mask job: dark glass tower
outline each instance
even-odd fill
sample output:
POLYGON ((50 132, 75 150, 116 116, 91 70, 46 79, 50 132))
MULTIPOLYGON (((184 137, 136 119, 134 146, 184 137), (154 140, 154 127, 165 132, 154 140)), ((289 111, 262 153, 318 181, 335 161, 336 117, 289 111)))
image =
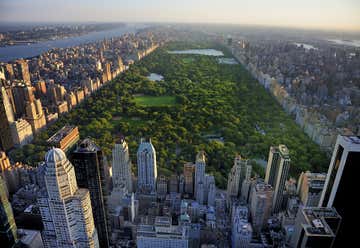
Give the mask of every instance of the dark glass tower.
POLYGON ((109 247, 107 216, 106 208, 108 191, 105 168, 106 167, 101 149, 90 139, 85 139, 79 143, 77 147, 72 153, 70 159, 75 168, 76 179, 79 187, 85 188, 89 189, 95 225, 97 230, 100 247, 105 248, 109 247))
POLYGON ((10 202, 8 200, 6 187, 3 179, 0 175, 0 246, 3 247, 14 247, 17 241, 17 229, 14 218, 10 202))
POLYGON ((354 229, 357 225, 356 216, 358 216, 358 204, 356 203, 358 195, 357 190, 358 190, 357 183, 360 171, 360 138, 356 136, 341 136, 339 135, 334 149, 327 176, 323 193, 322 194, 319 206, 328 207, 334 207, 342 218, 342 223, 338 232, 337 235, 334 246, 339 247, 346 244, 351 244, 353 240, 355 241, 356 236, 352 235, 354 229))

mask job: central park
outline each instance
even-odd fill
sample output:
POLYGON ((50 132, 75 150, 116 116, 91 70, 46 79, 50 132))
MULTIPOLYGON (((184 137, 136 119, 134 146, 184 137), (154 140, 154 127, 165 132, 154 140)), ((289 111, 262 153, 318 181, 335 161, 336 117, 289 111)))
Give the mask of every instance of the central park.
POLYGON ((240 154, 253 162, 254 172, 263 175, 263 168, 271 145, 285 144, 289 148, 291 160, 290 175, 296 177, 301 171, 310 170, 320 172, 326 171, 328 163, 327 155, 297 126, 292 117, 285 113, 273 97, 238 63, 220 63, 217 56, 184 53, 178 54, 168 52, 173 50, 211 48, 221 51, 226 59, 232 59, 231 53, 217 44, 187 43, 169 43, 131 66, 128 70, 88 98, 78 107, 67 114, 60 117, 58 121, 36 136, 33 143, 10 152, 12 159, 34 165, 42 161, 48 148, 46 140, 65 124, 78 125, 81 138, 90 137, 102 148, 106 156, 110 158, 113 145, 120 135, 124 135, 128 143, 132 161, 136 163, 136 150, 141 137, 150 137, 157 153, 158 175, 171 175, 174 171, 181 173, 184 162, 193 161, 198 150, 205 150, 207 157, 207 173, 214 175, 219 188, 225 188, 227 175, 232 166, 235 155, 240 154), (147 76, 152 73, 162 75, 162 80, 150 80, 147 76))

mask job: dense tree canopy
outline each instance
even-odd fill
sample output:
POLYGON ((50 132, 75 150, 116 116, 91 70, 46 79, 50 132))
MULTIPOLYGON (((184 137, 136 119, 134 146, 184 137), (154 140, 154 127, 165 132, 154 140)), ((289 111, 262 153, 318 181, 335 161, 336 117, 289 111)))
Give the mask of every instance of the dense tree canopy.
MULTIPOLYGON (((42 160, 47 148, 45 140, 66 123, 78 125, 82 137, 92 137, 102 148, 106 155, 110 156, 112 147, 118 135, 125 135, 130 147, 132 161, 136 164, 136 150, 141 136, 151 137, 157 153, 159 174, 169 175, 175 171, 180 172, 185 161, 194 161, 196 152, 204 148, 207 155, 207 172, 214 175, 218 186, 225 188, 228 170, 232 167, 235 154, 239 153, 248 158, 267 159, 270 145, 286 144, 290 150, 291 160, 291 173, 294 177, 302 170, 324 171, 328 163, 327 157, 303 132, 268 93, 251 76, 241 65, 219 64, 215 57, 199 55, 183 55, 166 53, 170 49, 193 48, 195 44, 179 43, 171 43, 131 66, 127 72, 122 74, 85 101, 82 105, 61 118, 53 125, 36 137, 32 144, 13 151, 11 155, 14 160, 22 161, 32 164, 42 160), (176 96, 175 104, 155 106, 137 103, 133 98, 140 95, 153 96, 176 96), (150 72, 164 75, 164 81, 155 82, 145 78, 150 72)), ((228 57, 229 52, 211 43, 212 48, 222 49, 228 57)), ((260 166, 255 164, 254 168, 259 173, 263 173, 260 166)), ((209 47, 209 44, 196 44, 196 47, 209 47)))

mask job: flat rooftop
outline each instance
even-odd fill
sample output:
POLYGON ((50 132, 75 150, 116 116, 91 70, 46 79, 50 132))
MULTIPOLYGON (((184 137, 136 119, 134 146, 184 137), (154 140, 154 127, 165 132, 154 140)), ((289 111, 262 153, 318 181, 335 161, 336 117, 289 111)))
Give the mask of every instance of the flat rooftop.
POLYGON ((338 219, 340 220, 341 218, 334 208, 323 208, 313 207, 315 208, 309 207, 311 208, 305 208, 302 210, 304 214, 307 221, 307 222, 304 226, 305 229, 309 236, 310 235, 332 236, 336 236, 335 235, 327 223, 326 219, 332 218, 334 219, 338 219))
POLYGON ((63 127, 47 140, 48 143, 56 143, 60 142, 63 138, 70 134, 73 130, 77 128, 77 126, 67 125, 66 125, 63 127))

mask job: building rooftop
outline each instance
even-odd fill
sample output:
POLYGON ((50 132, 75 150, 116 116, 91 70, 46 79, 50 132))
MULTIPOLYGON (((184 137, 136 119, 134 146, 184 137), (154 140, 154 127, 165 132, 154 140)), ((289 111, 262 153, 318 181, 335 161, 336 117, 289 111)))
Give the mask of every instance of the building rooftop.
POLYGON ((90 152, 90 153, 102 150, 100 148, 100 147, 95 144, 91 139, 87 138, 83 140, 82 140, 79 144, 75 150, 75 152, 90 152))
POLYGON ((306 219, 306 224, 303 225, 305 230, 306 231, 308 235, 312 235, 319 236, 317 235, 326 236, 333 236, 335 235, 327 223, 327 220, 331 218, 337 219, 341 219, 341 218, 338 214, 335 209, 331 208, 327 208, 309 207, 310 208, 306 208, 302 209, 303 212, 306 219))
POLYGON ((49 143, 58 143, 65 137, 69 134, 76 128, 78 127, 70 125, 66 125, 63 127, 46 141, 49 143))
POLYGON ((67 158, 64 152, 59 148, 52 148, 46 153, 45 158, 46 163, 54 163, 59 162, 67 158))

